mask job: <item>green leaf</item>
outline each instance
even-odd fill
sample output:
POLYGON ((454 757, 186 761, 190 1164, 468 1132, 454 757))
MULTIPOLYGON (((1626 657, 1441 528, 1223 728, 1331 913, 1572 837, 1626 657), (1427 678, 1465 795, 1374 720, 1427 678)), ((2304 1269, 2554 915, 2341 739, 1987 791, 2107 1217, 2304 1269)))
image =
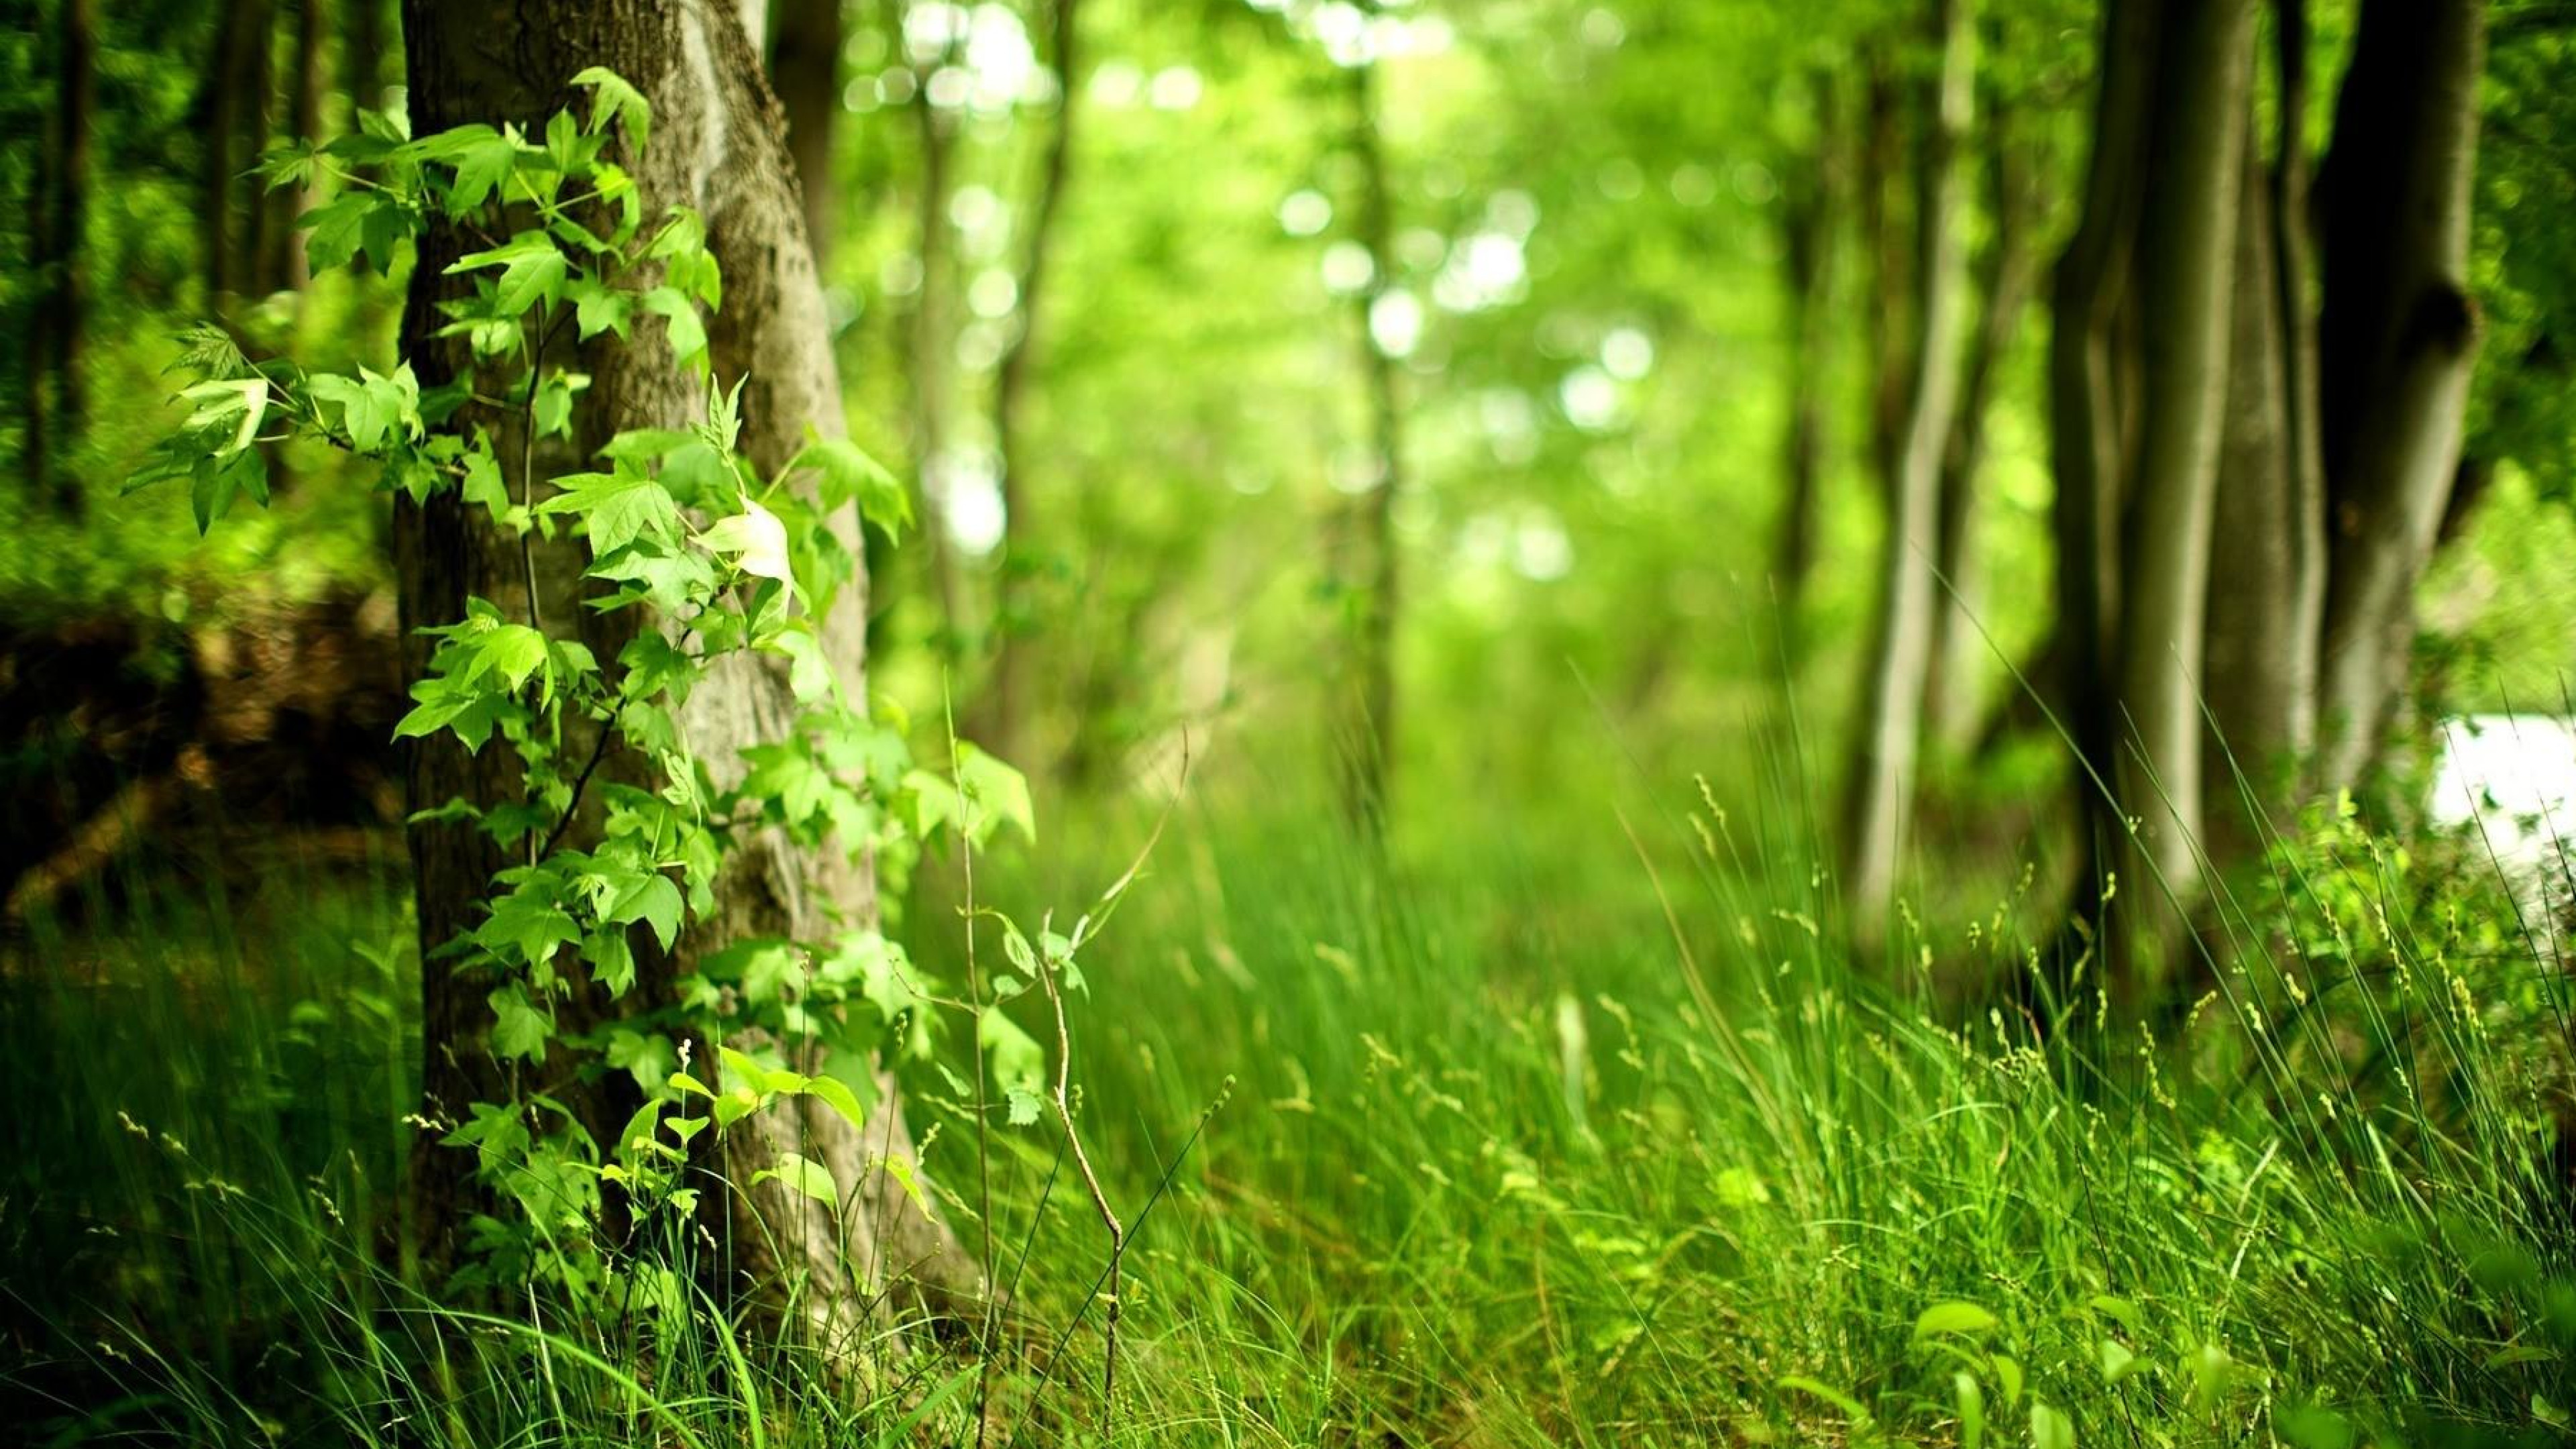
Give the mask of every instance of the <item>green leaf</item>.
POLYGON ((531 1004, 522 986, 513 983, 494 990, 486 999, 497 1017, 490 1037, 494 1054, 506 1059, 522 1057, 538 1061, 544 1060, 546 1042, 554 1035, 554 1023, 548 1015, 531 1004))
POLYGON ((553 480, 561 492, 537 506, 540 514, 572 514, 587 522, 594 557, 605 557, 645 536, 667 543, 675 537, 680 517, 676 503, 655 479, 622 466, 617 472, 572 474, 553 480))
POLYGON ((669 951, 675 939, 682 911, 682 898, 676 885, 665 875, 654 873, 647 875, 623 893, 603 919, 613 925, 628 925, 640 920, 648 925, 662 950, 669 951))
POLYGON ((496 311, 505 316, 515 316, 542 302, 552 302, 560 297, 568 272, 568 264, 553 238, 543 231, 523 231, 502 246, 464 256, 446 269, 451 274, 496 266, 504 268, 493 295, 496 311))
POLYGON ((1041 1100, 1035 1092, 1022 1088, 1008 1090, 1006 1097, 1008 1126, 1026 1126, 1035 1124, 1041 1116, 1041 1100))
POLYGON ((987 1058, 994 1082, 1005 1090, 1034 1091, 1044 1069, 1044 1053, 1036 1040, 1023 1030, 998 1008, 988 1008, 979 1014, 978 1040, 987 1058))
POLYGON ((390 204, 379 191, 353 188, 298 218, 297 225, 307 230, 306 247, 308 266, 317 275, 347 266, 366 245, 376 213, 390 204))
POLYGON ((762 646, 789 658, 791 691, 798 704, 812 704, 835 692, 839 682, 809 622, 798 618, 762 646))
POLYGON ((585 341, 604 331, 612 331, 622 340, 628 336, 634 300, 631 294, 609 286, 594 276, 585 275, 570 282, 566 293, 575 303, 578 340, 585 341))
POLYGON ((704 374, 708 367, 706 330, 694 304, 672 286, 653 287, 639 299, 644 310, 664 317, 668 324, 668 340, 676 362, 682 367, 704 374))
POLYGON ((806 1088, 807 1093, 826 1103, 839 1113, 854 1127, 866 1127, 865 1111, 853 1089, 845 1082, 835 1077, 827 1075, 810 1079, 806 1088))
POLYGON ((1873 1416, 1855 1397, 1822 1382, 1804 1375, 1786 1375, 1776 1381, 1780 1388, 1800 1392, 1819 1399, 1842 1411, 1856 1429, 1873 1423, 1873 1416))
POLYGON ((836 1207, 838 1201, 836 1184, 826 1168, 794 1152, 781 1152, 778 1159, 778 1166, 754 1173, 753 1185, 773 1179, 782 1182, 799 1193, 828 1207, 836 1207))
POLYGON ((631 150, 640 154, 648 145, 651 122, 651 107, 645 96, 628 82, 606 67, 592 66, 577 73, 572 79, 572 85, 593 89, 594 95, 588 128, 597 131, 612 113, 616 115, 631 150))
POLYGON ((1981 1335, 1998 1327, 1998 1320, 1991 1312, 1975 1304, 1961 1301, 1939 1303, 1924 1311, 1915 1324, 1912 1335, 1915 1341, 1942 1335, 1981 1335))
POLYGON ((896 539, 915 521, 911 495, 897 477, 849 440, 815 438, 787 462, 786 472, 812 469, 820 475, 816 499, 826 514, 855 500, 863 521, 878 528, 890 541, 896 539))
POLYGON ((263 377, 244 378, 203 382, 182 390, 179 396, 198 405, 181 426, 189 432, 210 432, 230 427, 233 436, 214 451, 218 458, 247 449, 256 438, 260 423, 264 420, 269 398, 269 384, 263 377))
POLYGON ((1962 1370, 1953 1375, 1954 1399, 1959 1418, 1961 1449, 1982 1449, 1985 1426, 1983 1393, 1975 1378, 1962 1370))
POLYGON ((2075 1449, 2076 1439, 2072 1420, 2063 1412, 2034 1398, 2031 1405, 2030 1430, 2032 1449, 2075 1449))

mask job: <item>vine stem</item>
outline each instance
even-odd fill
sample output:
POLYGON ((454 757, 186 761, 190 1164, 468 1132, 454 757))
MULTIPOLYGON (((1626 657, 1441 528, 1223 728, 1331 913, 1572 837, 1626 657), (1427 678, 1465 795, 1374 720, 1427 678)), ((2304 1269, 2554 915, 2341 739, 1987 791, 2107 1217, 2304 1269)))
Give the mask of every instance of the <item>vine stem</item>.
POLYGON ((1102 1433, 1104 1443, 1113 1439, 1118 1335, 1121 1312, 1121 1266, 1127 1231, 1109 1201, 1072 1118, 1069 1102, 1070 1049, 1067 1016, 1052 962, 1041 961, 1036 974, 1046 993, 1056 1025, 1057 1063, 1052 1099, 1077 1171, 1108 1234, 1110 1245, 1105 1304, 1102 1433))

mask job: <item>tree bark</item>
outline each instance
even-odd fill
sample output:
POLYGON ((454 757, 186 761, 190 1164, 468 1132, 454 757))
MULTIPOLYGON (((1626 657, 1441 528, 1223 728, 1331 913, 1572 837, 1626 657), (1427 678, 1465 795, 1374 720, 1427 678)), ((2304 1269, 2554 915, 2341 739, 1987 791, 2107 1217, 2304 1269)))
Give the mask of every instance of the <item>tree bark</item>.
MULTIPOLYGON (((746 377, 741 449, 766 474, 797 451, 808 423, 828 437, 843 434, 838 375, 777 110, 737 12, 709 0, 540 3, 504 12, 409 0, 404 13, 414 124, 423 133, 466 122, 512 120, 535 129, 555 109, 584 104, 566 84, 582 66, 604 65, 636 85, 654 105, 653 142, 645 157, 624 156, 649 204, 696 207, 725 277, 725 304, 708 326, 716 377, 746 377)), ((731 1200, 733 1282, 773 1308, 793 1300, 818 1333, 847 1332, 877 1289, 899 1276, 939 1295, 980 1292, 974 1269, 945 1230, 873 1162, 914 1157, 892 1081, 879 1072, 880 1112, 862 1133, 827 1111, 783 1109, 745 1120, 720 1149, 731 1200), (752 1188, 751 1174, 790 1148, 832 1168, 846 1222, 775 1181, 752 1188)), ((411 828, 422 936, 430 1114, 453 1114, 498 1086, 480 991, 431 954, 470 921, 497 860, 473 827, 422 823, 411 828)), ((829 851, 807 856, 771 832, 740 843, 717 890, 718 912, 690 925, 672 959, 648 966, 637 989, 666 991, 696 960, 752 935, 817 940, 875 917, 872 868, 829 851)), ((423 669, 425 650, 410 629, 459 617, 469 593, 514 612, 526 609, 517 545, 451 493, 397 507, 396 537, 409 677, 423 669)), ((677 368, 658 333, 645 328, 631 343, 608 339, 552 360, 577 363, 593 376, 582 414, 585 450, 624 428, 684 426, 703 413, 703 386, 677 368)), ((740 777, 739 748, 783 736, 793 720, 793 698, 775 661, 733 655, 693 691, 679 721, 720 788, 740 777)), ((432 384, 462 365, 455 345, 432 338, 437 303, 456 287, 442 263, 471 242, 445 230, 426 236, 405 319, 406 348, 432 384)), ((419 745, 408 765, 414 805, 503 796, 511 786, 494 750, 478 761, 448 739, 419 745)), ((851 694, 864 698, 865 579, 844 589, 819 629, 827 656, 851 694)), ((417 1163, 431 1233, 447 1232, 466 1193, 450 1148, 428 1147, 417 1163)), ((616 621, 550 598, 542 614, 559 628, 578 623, 603 659, 614 657, 616 621)), ((550 587, 571 591, 580 561, 559 551, 545 561, 550 587)), ((858 520, 844 508, 831 525, 856 556, 858 520)), ((609 772, 640 768, 612 756, 609 772)))
POLYGON ((2122 947, 2170 940, 2199 878, 2202 719, 2200 694, 2218 452, 2224 418, 2234 249, 2251 60, 2251 0, 2190 0, 2171 8, 2138 254, 2144 338, 2141 436, 2123 569, 2126 584, 2115 676, 2121 729, 2113 776, 2119 808, 2128 819, 2122 871, 2133 927, 2118 937, 2122 947))
POLYGON ((2436 4, 2367 0, 2337 108, 2333 147, 2319 182, 2324 303, 2319 320, 2319 405, 2329 499, 2331 568, 2323 629, 2320 780, 2336 786, 2354 783, 2374 756, 2405 682, 2413 622, 2412 594, 2433 545, 2457 470, 2479 325, 2466 283, 2467 240, 2484 40, 2484 5, 2475 0, 2436 4))
POLYGON ((1918 202, 1920 333, 1909 350, 1914 366, 1882 554, 1882 589, 1874 655, 1864 680, 1860 739, 1851 778, 1845 880, 1854 926, 1865 948, 1881 933, 1909 829, 1936 601, 1933 556, 1938 546, 1940 469, 1960 383, 1964 266, 1960 220, 1966 180, 1960 154, 1973 113, 1975 28, 1972 0, 1935 0, 1932 14, 1941 60, 1918 202))
POLYGON ((786 137, 803 203, 806 229, 819 272, 826 265, 836 235, 834 156, 836 127, 843 108, 840 61, 844 34, 842 0, 775 0, 770 67, 771 80, 786 117, 786 137))
POLYGON ((1078 55, 1077 0, 1052 0, 1052 62, 1060 83, 1056 116, 1041 166, 1018 284, 1019 330, 998 363, 992 415, 1004 515, 996 636, 996 653, 983 741, 1005 759, 1023 758, 1028 720, 1035 610, 1031 587, 1038 564, 1034 547, 1034 514, 1027 477, 1029 460, 1022 445, 1028 385, 1053 246, 1074 150, 1078 55))

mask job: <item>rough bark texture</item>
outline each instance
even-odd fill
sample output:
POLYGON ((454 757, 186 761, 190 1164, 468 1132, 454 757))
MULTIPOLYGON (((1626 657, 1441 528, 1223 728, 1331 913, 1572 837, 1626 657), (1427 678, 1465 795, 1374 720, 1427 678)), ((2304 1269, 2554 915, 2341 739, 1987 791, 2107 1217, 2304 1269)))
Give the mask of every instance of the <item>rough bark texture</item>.
POLYGON ((2441 523, 2457 468, 2478 327, 2466 284, 2467 240, 2477 124, 2476 87, 2483 61, 2485 8, 2475 0, 2368 0, 2338 105, 2333 147, 2319 182, 2324 303, 2319 320, 2319 408, 2329 491, 2331 571, 2325 610, 2320 718, 2323 781, 2351 784, 2374 756, 2404 683, 2413 623, 2412 595, 2441 523))
MULTIPOLYGON (((725 305, 709 327, 716 376, 746 377, 741 448, 766 473, 785 463, 809 423, 831 437, 842 431, 838 380, 779 115, 737 13, 710 1, 535 4, 505 13, 413 0, 404 9, 415 128, 424 132, 475 120, 513 119, 532 126, 575 100, 565 81, 584 65, 604 65, 635 83, 655 107, 650 153, 625 159, 650 204, 695 206, 725 275, 725 305)), ((722 1167, 733 1182, 733 1282, 775 1304, 797 1283, 800 1305, 824 1332, 853 1327, 856 1307, 898 1272, 946 1294, 977 1291, 972 1270, 949 1237, 872 1163, 913 1154, 889 1080, 879 1078, 884 1108, 862 1135, 829 1113, 769 1113, 727 1139, 722 1167), (775 1183, 749 1188, 750 1174, 790 1147, 833 1167, 847 1222, 775 1183)), ((822 938, 874 916, 872 872, 831 852, 809 857, 768 834, 742 843, 719 891, 719 913, 689 927, 673 960, 649 964, 640 990, 664 989, 697 958, 749 935, 822 938)), ((450 495, 397 509, 396 531, 409 677, 426 664, 414 626, 458 617, 470 593, 517 614, 527 609, 516 545, 450 495)), ((681 426, 702 413, 703 385, 676 368, 658 333, 647 327, 634 343, 590 348, 576 359, 594 378, 583 413, 585 449, 624 428, 681 426)), ((692 694, 680 722, 721 784, 740 770, 738 747, 781 737, 794 710, 783 675, 765 659, 730 656, 692 694)), ((454 1113, 496 1086, 479 988, 433 960, 423 979, 431 1112, 454 1113)), ((424 951, 433 951, 468 924, 496 859, 471 827, 423 823, 412 830, 424 951)), ((495 750, 478 762, 447 741, 415 750, 409 776, 415 803, 491 797, 509 786, 495 750)), ((411 354, 432 382, 460 364, 455 349, 426 337, 458 237, 427 237, 404 327, 411 354)), ((614 657, 613 621, 589 617, 569 599, 581 561, 558 551, 541 558, 543 617, 557 628, 579 625, 603 659, 614 657)), ((863 697, 864 582, 845 588, 820 629, 826 652, 852 693, 863 697)), ((420 1155, 431 1232, 466 1189, 443 1148, 420 1155)), ((833 525, 856 555, 858 521, 845 509, 833 525)))
POLYGON ((1030 378, 1056 230, 1071 169, 1075 132, 1078 52, 1078 0, 1053 0, 1051 61, 1060 83, 1055 120, 1041 164, 1018 285, 1018 331, 998 364, 993 403, 993 422, 1005 526, 996 623, 997 643, 988 709, 984 713, 983 742, 1007 760, 1024 758, 1030 699, 1035 605, 1031 588, 1038 565, 1034 552, 1034 510, 1028 485, 1030 459, 1022 446, 1030 378))
POLYGON ((1965 281, 1960 222, 1965 179, 1960 153, 1972 115, 1975 28, 1971 0, 1935 0, 1934 21, 1942 60, 1918 203, 1921 332, 1907 352, 1915 360, 1882 553, 1882 588, 1874 651, 1864 683, 1861 732, 1851 777, 1845 878, 1855 927, 1865 943, 1880 932, 1909 828, 1936 599, 1933 558, 1938 547, 1940 471, 1959 388, 1965 281))
POLYGON ((835 126, 843 110, 840 69, 843 34, 842 0, 777 0, 772 21, 770 76, 786 119, 786 139, 803 197, 806 231, 819 269, 826 264, 835 238, 837 186, 833 170, 835 126))

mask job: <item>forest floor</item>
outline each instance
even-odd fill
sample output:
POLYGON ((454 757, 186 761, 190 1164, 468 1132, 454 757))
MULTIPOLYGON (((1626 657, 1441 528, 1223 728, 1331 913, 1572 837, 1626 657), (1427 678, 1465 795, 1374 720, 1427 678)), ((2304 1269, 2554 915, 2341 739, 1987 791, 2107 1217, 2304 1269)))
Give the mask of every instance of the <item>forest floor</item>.
MULTIPOLYGON (((396 1220, 418 1068, 399 853, 228 882, 220 870, 161 869, 93 895, 90 925, 34 928, 12 946, 0 1056, 11 1074, 0 1195, 6 1415, 48 1442, 507 1444, 1047 1443, 1488 1445, 1830 1442, 2268 1444, 2564 1442, 2576 1381, 2576 1238, 2543 1118, 2567 1093, 2563 973, 2542 964, 2493 892, 2331 821, 2238 925, 2302 953, 2230 973, 2159 1041, 2079 993, 2058 1012, 1958 985, 2023 963, 2052 918, 2027 876, 1972 920, 1854 969, 1793 831, 1679 798, 1635 830, 1606 807, 1548 828, 1423 829, 1371 855, 1305 817, 1220 798, 1184 809, 1085 968, 1074 1017, 1077 1113, 1133 1240, 1124 1262, 1115 1402, 1102 1402, 1104 1241, 1046 1123, 989 1129, 989 1198, 963 1083, 934 1070, 909 1083, 928 1172, 961 1234, 1011 1267, 1024 1326, 993 1354, 917 1339, 829 1370, 683 1295, 618 1323, 567 1321, 538 1302, 441 1297, 374 1250, 396 1220)), ((978 862, 987 904, 1074 913, 1152 830, 1143 810, 1057 822, 1033 862, 978 862)), ((900 925, 929 970, 957 949, 942 862, 929 862, 900 925)))

